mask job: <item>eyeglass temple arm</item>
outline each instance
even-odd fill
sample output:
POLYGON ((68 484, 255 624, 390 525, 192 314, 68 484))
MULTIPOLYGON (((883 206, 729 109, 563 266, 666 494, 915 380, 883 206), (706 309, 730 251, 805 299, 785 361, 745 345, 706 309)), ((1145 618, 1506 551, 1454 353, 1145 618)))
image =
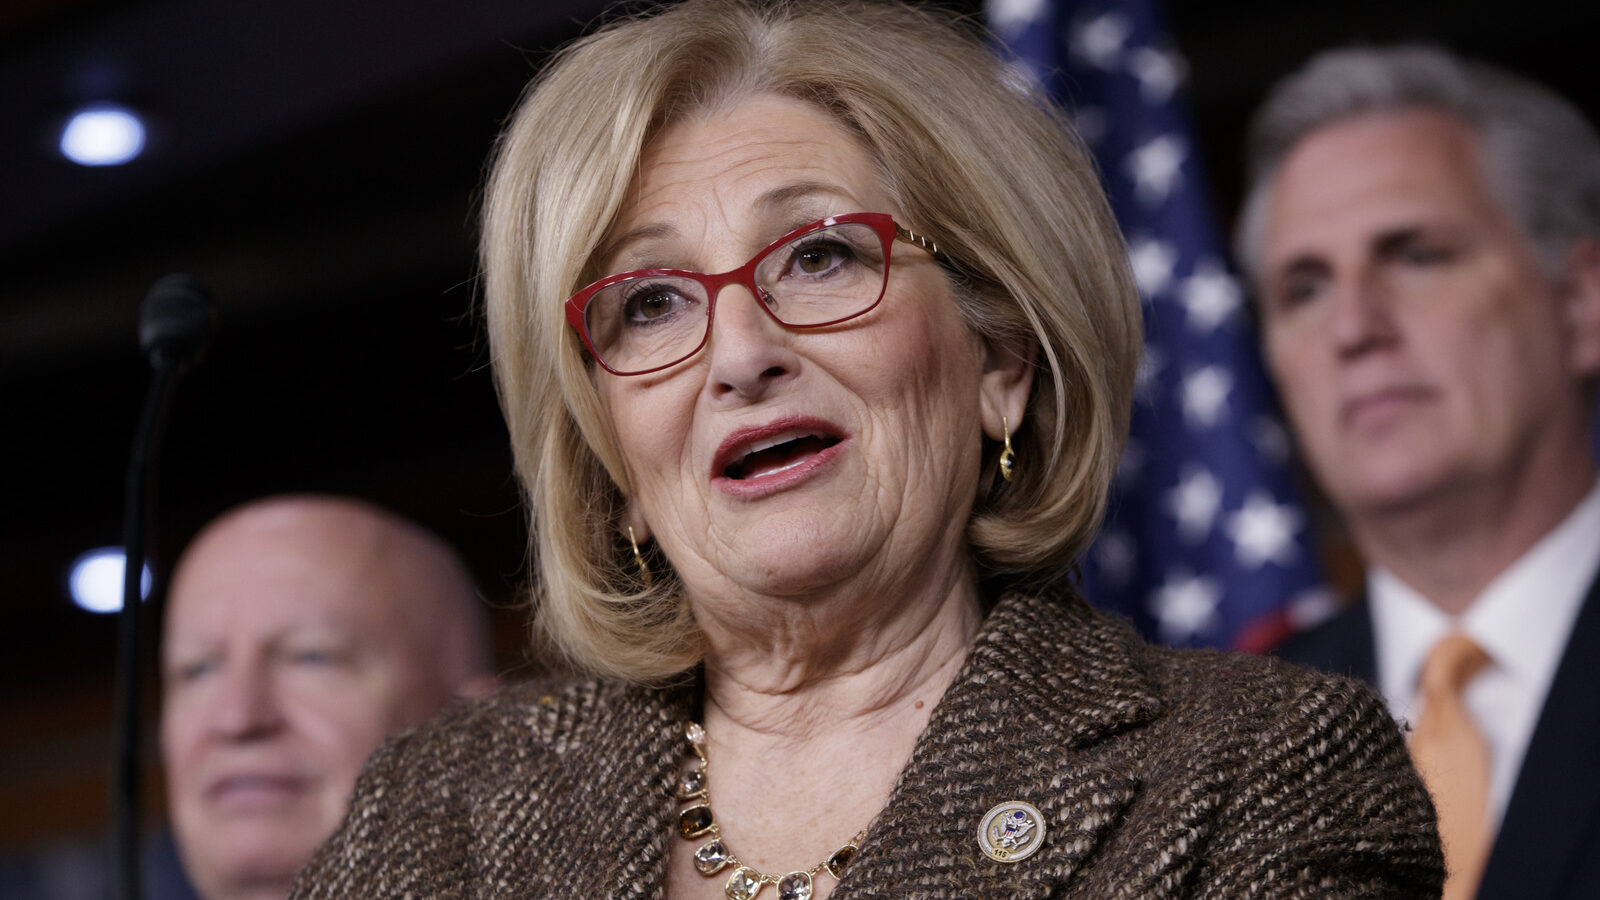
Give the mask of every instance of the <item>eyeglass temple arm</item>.
POLYGON ((921 247, 936 257, 949 263, 949 257, 940 250, 936 243, 925 236, 916 233, 902 226, 898 223, 894 223, 897 238, 921 247))

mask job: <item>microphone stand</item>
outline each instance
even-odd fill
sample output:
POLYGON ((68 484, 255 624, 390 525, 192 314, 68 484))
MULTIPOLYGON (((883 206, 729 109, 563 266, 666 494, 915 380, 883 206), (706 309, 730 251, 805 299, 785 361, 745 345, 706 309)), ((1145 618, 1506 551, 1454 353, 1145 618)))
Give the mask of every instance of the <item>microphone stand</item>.
POLYGON ((118 622, 118 672, 115 714, 113 792, 115 880, 118 900, 139 900, 141 892, 140 827, 141 744, 140 714, 143 664, 141 633, 142 578, 147 544, 154 544, 157 479, 162 436, 178 383, 185 371, 202 355, 215 322, 215 307, 204 288, 186 275, 170 275, 155 283, 140 310, 140 340, 153 371, 133 444, 126 476, 123 528, 125 548, 123 603, 118 622))
POLYGON ((180 374, 176 366, 158 366, 146 396, 126 476, 123 527, 125 546, 123 604, 118 623, 118 674, 114 732, 117 738, 114 787, 115 840, 118 898, 137 900, 140 894, 140 716, 144 656, 140 637, 142 582, 147 536, 153 544, 156 488, 161 438, 180 374))

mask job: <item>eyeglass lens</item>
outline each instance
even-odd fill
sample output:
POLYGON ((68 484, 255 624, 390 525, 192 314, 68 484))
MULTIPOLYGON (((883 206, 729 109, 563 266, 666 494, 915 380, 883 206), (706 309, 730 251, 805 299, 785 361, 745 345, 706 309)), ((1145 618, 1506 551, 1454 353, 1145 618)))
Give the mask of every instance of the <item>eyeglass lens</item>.
MULTIPOLYGON (((770 248, 756 265, 753 274, 757 298, 778 321, 791 326, 821 325, 856 315, 872 307, 882 295, 886 281, 886 246, 877 231, 864 223, 842 223, 810 230, 779 246, 770 248)), ((592 347, 609 367, 624 372, 669 365, 693 353, 708 334, 711 303, 705 282, 685 276, 642 276, 612 284, 591 297, 585 310, 585 324, 592 347)))

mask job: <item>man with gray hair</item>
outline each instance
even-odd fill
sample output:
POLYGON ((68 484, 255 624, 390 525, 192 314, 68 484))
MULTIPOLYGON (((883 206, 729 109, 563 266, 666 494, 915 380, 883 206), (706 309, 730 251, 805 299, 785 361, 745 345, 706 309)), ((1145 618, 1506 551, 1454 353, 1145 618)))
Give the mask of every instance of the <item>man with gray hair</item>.
POLYGON ((1450 875, 1444 897, 1600 898, 1600 490, 1591 443, 1600 363, 1600 140, 1582 116, 1560 97, 1525 80, 1427 48, 1339 49, 1318 56, 1274 90, 1254 120, 1249 151, 1250 188, 1237 238, 1239 254, 1257 289, 1265 355, 1304 457, 1368 564, 1365 595, 1339 617, 1284 644, 1284 657, 1367 679, 1381 690, 1398 718, 1413 725, 1412 753, 1434 796, 1450 875))

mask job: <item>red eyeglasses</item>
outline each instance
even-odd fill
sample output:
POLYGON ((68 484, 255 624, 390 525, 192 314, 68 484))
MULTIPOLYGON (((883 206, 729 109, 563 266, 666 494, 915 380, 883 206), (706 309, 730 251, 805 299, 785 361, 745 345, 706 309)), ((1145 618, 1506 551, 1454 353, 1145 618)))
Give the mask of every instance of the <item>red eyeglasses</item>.
POLYGON ((894 222, 890 214, 855 213, 826 218, 792 231, 765 247, 738 269, 715 275, 672 269, 643 269, 612 275, 588 285, 566 301, 566 316, 600 365, 615 376, 640 375, 670 367, 695 355, 708 341, 718 292, 731 283, 747 287, 774 321, 793 329, 827 327, 867 313, 880 302, 887 284, 892 242, 901 239, 940 257, 938 246, 894 222))

